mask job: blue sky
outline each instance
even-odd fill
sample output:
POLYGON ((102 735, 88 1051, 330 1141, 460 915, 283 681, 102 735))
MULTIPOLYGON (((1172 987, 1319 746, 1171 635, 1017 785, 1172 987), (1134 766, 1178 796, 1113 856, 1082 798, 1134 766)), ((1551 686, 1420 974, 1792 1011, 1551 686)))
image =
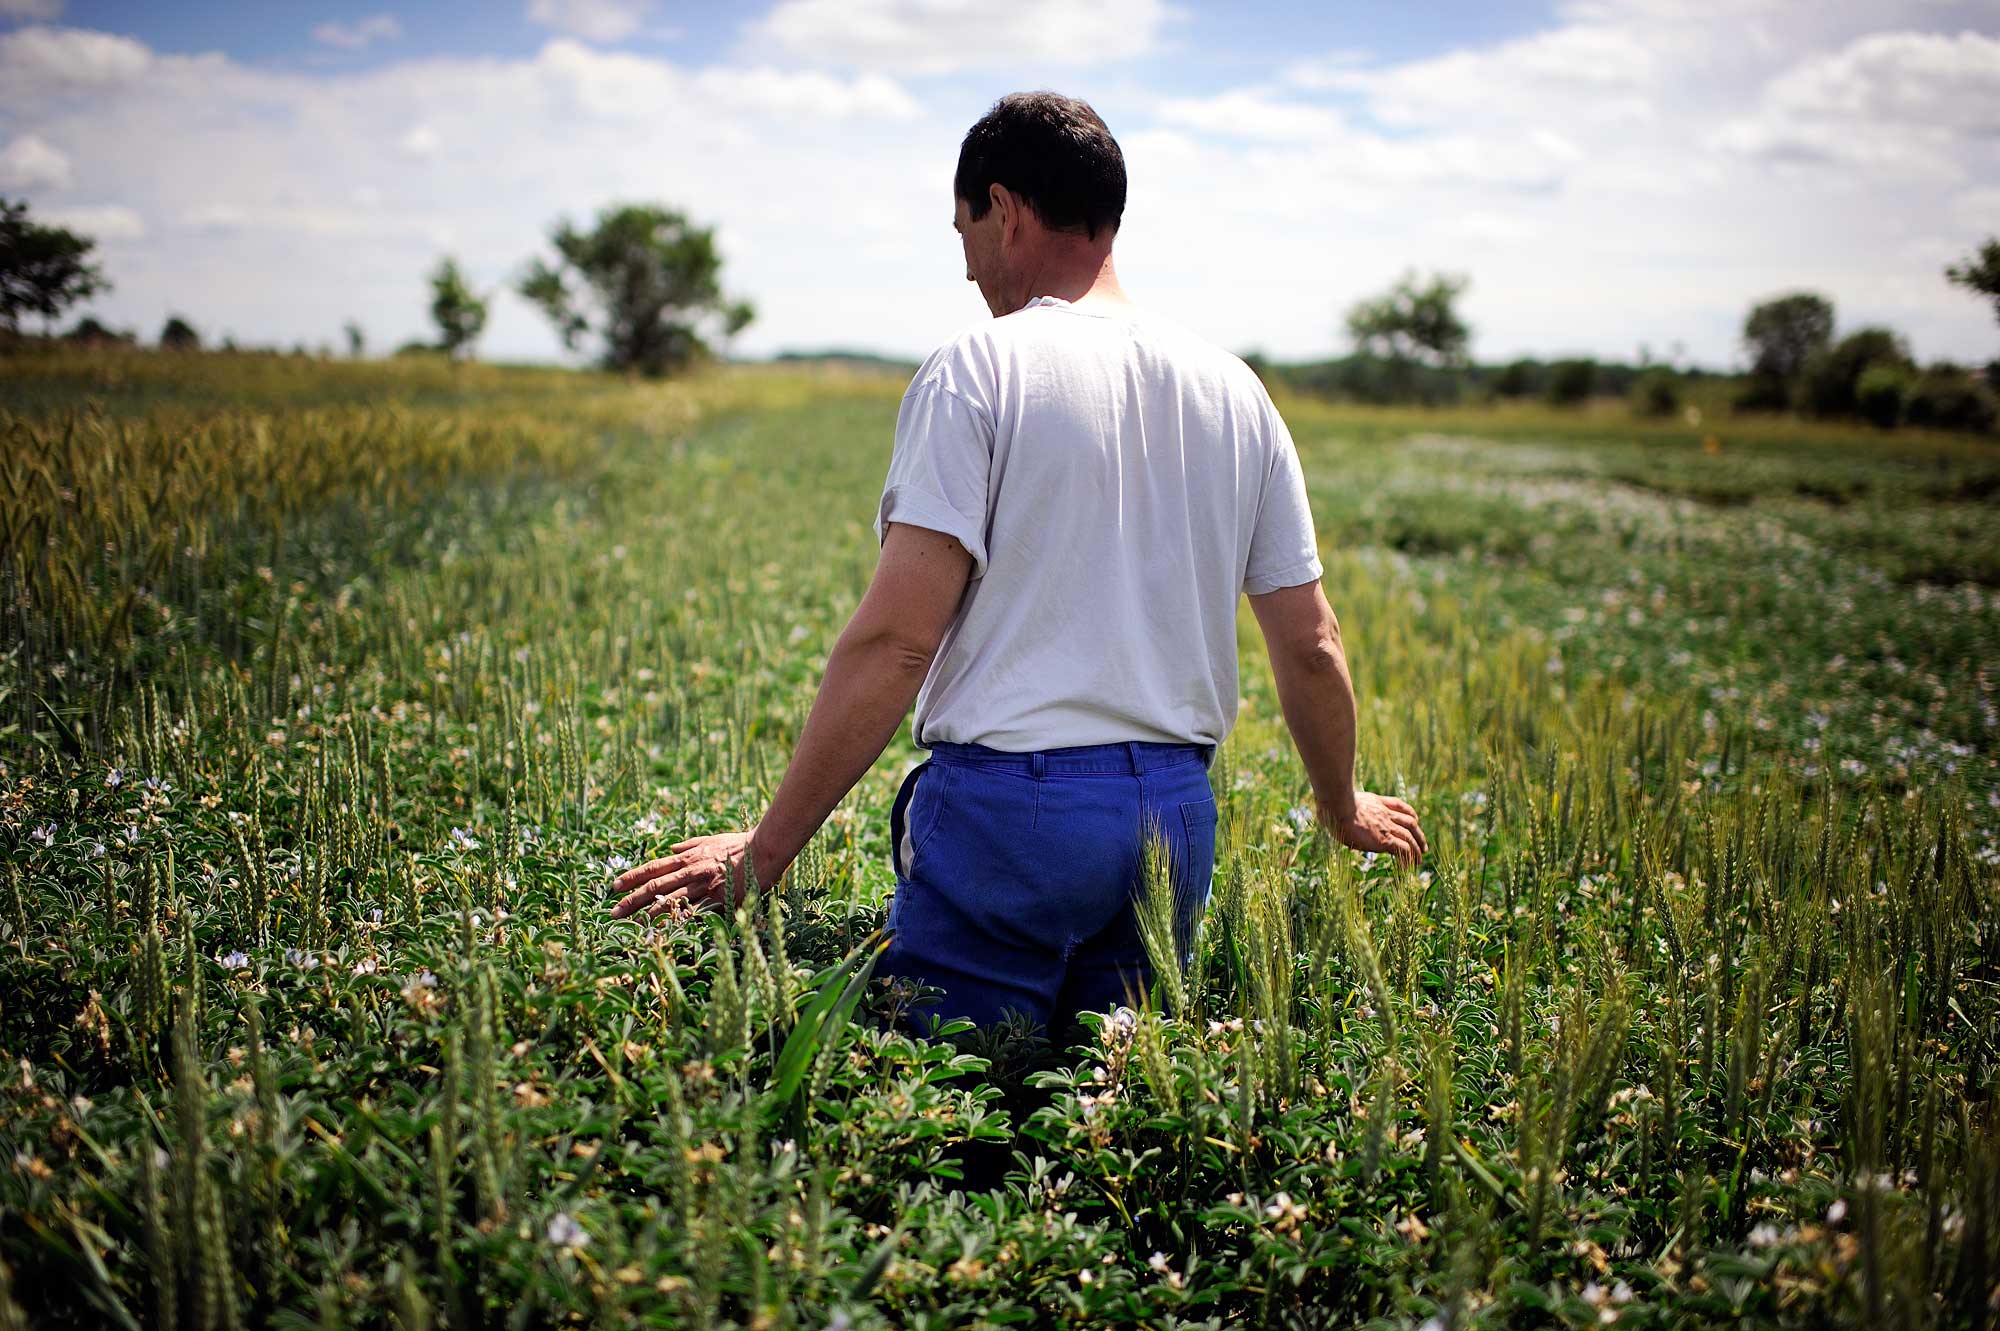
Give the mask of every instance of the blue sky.
POLYGON ((1339 312, 1411 267, 1468 273, 1476 355, 1672 353, 1713 365, 1735 360, 1742 313, 1755 298, 1806 286, 1834 298, 1844 327, 1887 322, 1926 356, 1983 362, 2000 351, 1990 310, 1942 281, 1941 268, 2000 227, 2000 0, 1562 0, 1558 3, 1195 4, 1170 0, 783 0, 734 7, 623 0, 231 5, 0 0, 0 191, 98 237, 114 288, 96 311, 150 335, 170 311, 245 342, 332 342, 352 317, 379 350, 425 332, 423 273, 448 251, 495 297, 486 355, 547 360, 560 354, 548 328, 509 288, 553 221, 626 200, 663 200, 718 228, 731 288, 759 306, 738 351, 843 345, 916 355, 983 314, 946 223, 956 139, 994 96, 1020 86, 1054 86, 1094 101, 1124 145, 1133 182, 1119 265, 1132 294, 1230 347, 1301 358, 1340 351, 1339 312))

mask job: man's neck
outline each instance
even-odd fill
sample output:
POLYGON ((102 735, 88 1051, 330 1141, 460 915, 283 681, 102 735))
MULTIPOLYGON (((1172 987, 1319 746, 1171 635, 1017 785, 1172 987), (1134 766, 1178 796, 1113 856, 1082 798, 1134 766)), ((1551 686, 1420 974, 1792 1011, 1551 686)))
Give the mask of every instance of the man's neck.
POLYGON ((1129 308, 1134 304, 1123 290, 1116 273, 1111 252, 1064 253, 1059 250, 1050 254, 1028 284, 1022 304, 1039 296, 1053 296, 1079 308, 1129 308))

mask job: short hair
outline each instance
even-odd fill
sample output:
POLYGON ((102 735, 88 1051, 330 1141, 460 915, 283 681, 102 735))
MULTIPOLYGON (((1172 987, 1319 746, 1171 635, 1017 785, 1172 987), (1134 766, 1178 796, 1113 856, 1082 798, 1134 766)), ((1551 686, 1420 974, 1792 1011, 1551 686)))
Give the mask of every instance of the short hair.
POLYGON ((990 186, 996 182, 1022 197, 1045 226, 1058 231, 1082 231, 1094 240, 1100 229, 1118 230, 1126 200, 1127 180, 1122 151, 1097 113, 1085 102, 1049 91, 1014 93, 1003 97, 964 135, 954 181, 954 194, 968 204, 971 218, 978 221, 991 209, 990 186))

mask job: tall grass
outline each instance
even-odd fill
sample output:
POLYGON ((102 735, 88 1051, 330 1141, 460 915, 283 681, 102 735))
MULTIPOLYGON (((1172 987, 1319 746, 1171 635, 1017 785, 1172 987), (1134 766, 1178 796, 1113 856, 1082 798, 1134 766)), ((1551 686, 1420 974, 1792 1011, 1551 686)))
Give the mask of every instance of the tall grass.
MULTIPOLYGON (((1434 852, 1419 870, 1350 854, 1317 831, 1245 618, 1245 712, 1214 766, 1221 848, 1208 915, 1190 932, 1156 847, 1140 912, 1157 983, 1020 1086, 1004 1042, 910 1035, 884 1021, 913 996, 868 978, 889 873, 885 821, 906 743, 864 780, 765 905, 728 923, 612 924, 601 891, 620 863, 759 813, 875 554, 868 525, 899 384, 742 373, 660 389, 583 376, 126 356, 11 364, 9 531, 37 533, 34 559, 13 541, 0 824, 9 859, 0 913, 0 1303, 48 1324, 498 1326, 618 1323, 809 1326, 1016 1319, 1138 1324, 1985 1326, 2000 1270, 2000 1146, 1994 1134, 1996 803, 1983 661, 1996 613, 1978 588, 1875 580, 1866 558, 1825 546, 1791 479, 1823 465, 1809 438, 1705 478, 1744 502, 1632 503, 1695 464, 1641 442, 1431 443, 1304 412, 1296 423, 1361 693, 1362 781, 1420 806, 1434 852), (1867 682, 1825 666, 1834 637, 1875 670, 1867 682), (1398 527, 1377 505, 1421 493, 1398 527)), ((1880 551, 1922 510, 1906 457, 1858 453, 1880 551)), ((1936 461, 1943 486, 1987 464, 1971 454, 1936 461)))

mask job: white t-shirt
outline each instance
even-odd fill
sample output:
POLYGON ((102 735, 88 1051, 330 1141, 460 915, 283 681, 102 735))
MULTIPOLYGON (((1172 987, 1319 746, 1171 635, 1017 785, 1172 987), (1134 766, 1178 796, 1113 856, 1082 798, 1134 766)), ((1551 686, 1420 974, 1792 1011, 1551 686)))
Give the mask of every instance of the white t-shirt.
POLYGON ((918 745, 960 741, 1016 752, 1132 740, 1218 744, 1232 727, 1238 706, 1237 597, 1314 581, 1323 573, 1300 466, 1290 434, 1259 380, 1242 361, 1164 319, 1134 310, 1102 315, 1047 296, 955 337, 927 358, 904 397, 875 533, 895 521, 950 534, 972 555, 971 579, 917 699, 913 732, 918 745))

